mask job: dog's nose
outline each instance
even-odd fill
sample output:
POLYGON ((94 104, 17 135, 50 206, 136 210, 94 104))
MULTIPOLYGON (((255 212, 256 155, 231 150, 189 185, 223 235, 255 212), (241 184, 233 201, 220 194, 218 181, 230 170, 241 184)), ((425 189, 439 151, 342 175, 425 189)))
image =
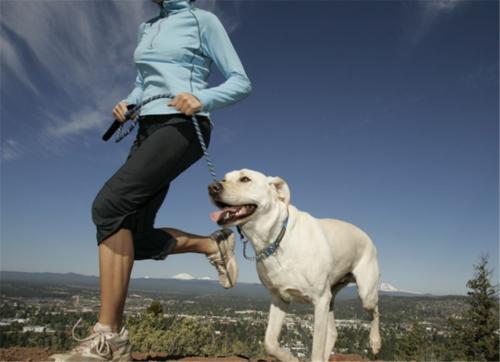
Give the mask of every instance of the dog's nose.
POLYGON ((208 190, 210 195, 216 195, 222 192, 223 188, 222 184, 219 182, 213 182, 208 186, 208 190))

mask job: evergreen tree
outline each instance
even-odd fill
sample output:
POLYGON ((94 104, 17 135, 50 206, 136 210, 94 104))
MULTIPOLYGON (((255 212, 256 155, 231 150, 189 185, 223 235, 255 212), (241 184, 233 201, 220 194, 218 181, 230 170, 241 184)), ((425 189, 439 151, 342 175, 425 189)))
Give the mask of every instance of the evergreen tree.
POLYGON ((397 342, 396 351, 396 355, 398 360, 413 360, 420 361, 429 360, 429 355, 428 350, 429 344, 426 338, 426 333, 425 329, 422 325, 417 322, 414 322, 410 330, 400 338, 397 342))
POLYGON ((160 301, 156 300, 153 300, 150 305, 147 309, 147 313, 157 315, 162 315, 164 311, 163 312, 163 307, 160 301))
POLYGON ((496 288, 492 285, 490 279, 492 271, 488 269, 488 257, 482 256, 478 265, 474 265, 475 273, 474 278, 467 282, 467 286, 470 290, 467 294, 471 297, 468 301, 469 307, 460 319, 450 319, 450 323, 454 331, 452 338, 452 347, 456 348, 456 357, 464 357, 469 360, 480 361, 498 361, 500 357, 499 354, 499 344, 498 303, 498 296, 496 288), (459 347, 457 342, 461 342, 461 348, 459 347))

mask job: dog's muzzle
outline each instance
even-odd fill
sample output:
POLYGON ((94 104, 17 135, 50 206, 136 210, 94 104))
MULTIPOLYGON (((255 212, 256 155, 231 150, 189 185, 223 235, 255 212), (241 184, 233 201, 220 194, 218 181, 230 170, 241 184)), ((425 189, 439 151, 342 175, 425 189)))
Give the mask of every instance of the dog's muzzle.
POLYGON ((227 225, 233 222, 239 221, 253 214, 257 208, 257 204, 249 204, 231 205, 226 203, 222 200, 224 188, 222 183, 217 181, 212 183, 208 187, 208 191, 211 198, 214 203, 219 209, 219 211, 212 212, 210 216, 212 220, 221 226, 227 225))
POLYGON ((208 191, 210 195, 211 196, 215 196, 219 194, 223 191, 223 185, 219 182, 212 182, 208 187, 208 191))

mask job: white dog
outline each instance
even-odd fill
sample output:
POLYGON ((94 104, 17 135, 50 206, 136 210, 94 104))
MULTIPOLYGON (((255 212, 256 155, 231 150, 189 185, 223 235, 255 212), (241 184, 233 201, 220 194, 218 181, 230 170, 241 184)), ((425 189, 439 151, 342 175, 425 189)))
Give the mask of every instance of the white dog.
POLYGON ((362 305, 371 315, 370 345, 373 353, 377 354, 381 347, 379 328, 378 295, 379 275, 376 249, 369 237, 360 229, 351 224, 333 219, 317 219, 305 212, 299 210, 290 204, 290 193, 287 183, 279 177, 268 177, 255 171, 245 169, 227 173, 222 181, 212 183, 208 189, 213 202, 220 210, 212 214, 212 219, 224 227, 238 226, 245 237, 252 242, 256 255, 258 277, 273 296, 265 338, 265 347, 268 354, 282 361, 299 361, 294 356, 280 347, 278 340, 284 318, 290 302, 314 304, 314 325, 312 361, 327 361, 337 338, 333 309, 333 304, 336 293, 350 282, 356 282, 362 305))

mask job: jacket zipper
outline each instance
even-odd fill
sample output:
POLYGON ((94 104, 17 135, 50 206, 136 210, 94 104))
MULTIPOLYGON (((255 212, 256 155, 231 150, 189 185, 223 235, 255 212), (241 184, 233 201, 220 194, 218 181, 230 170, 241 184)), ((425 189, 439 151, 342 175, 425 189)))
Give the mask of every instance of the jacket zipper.
POLYGON ((165 18, 158 20, 158 28, 156 33, 151 40, 150 47, 151 50, 153 47, 153 42, 156 37, 158 34, 160 30, 161 24, 161 23, 164 19, 165 18))

